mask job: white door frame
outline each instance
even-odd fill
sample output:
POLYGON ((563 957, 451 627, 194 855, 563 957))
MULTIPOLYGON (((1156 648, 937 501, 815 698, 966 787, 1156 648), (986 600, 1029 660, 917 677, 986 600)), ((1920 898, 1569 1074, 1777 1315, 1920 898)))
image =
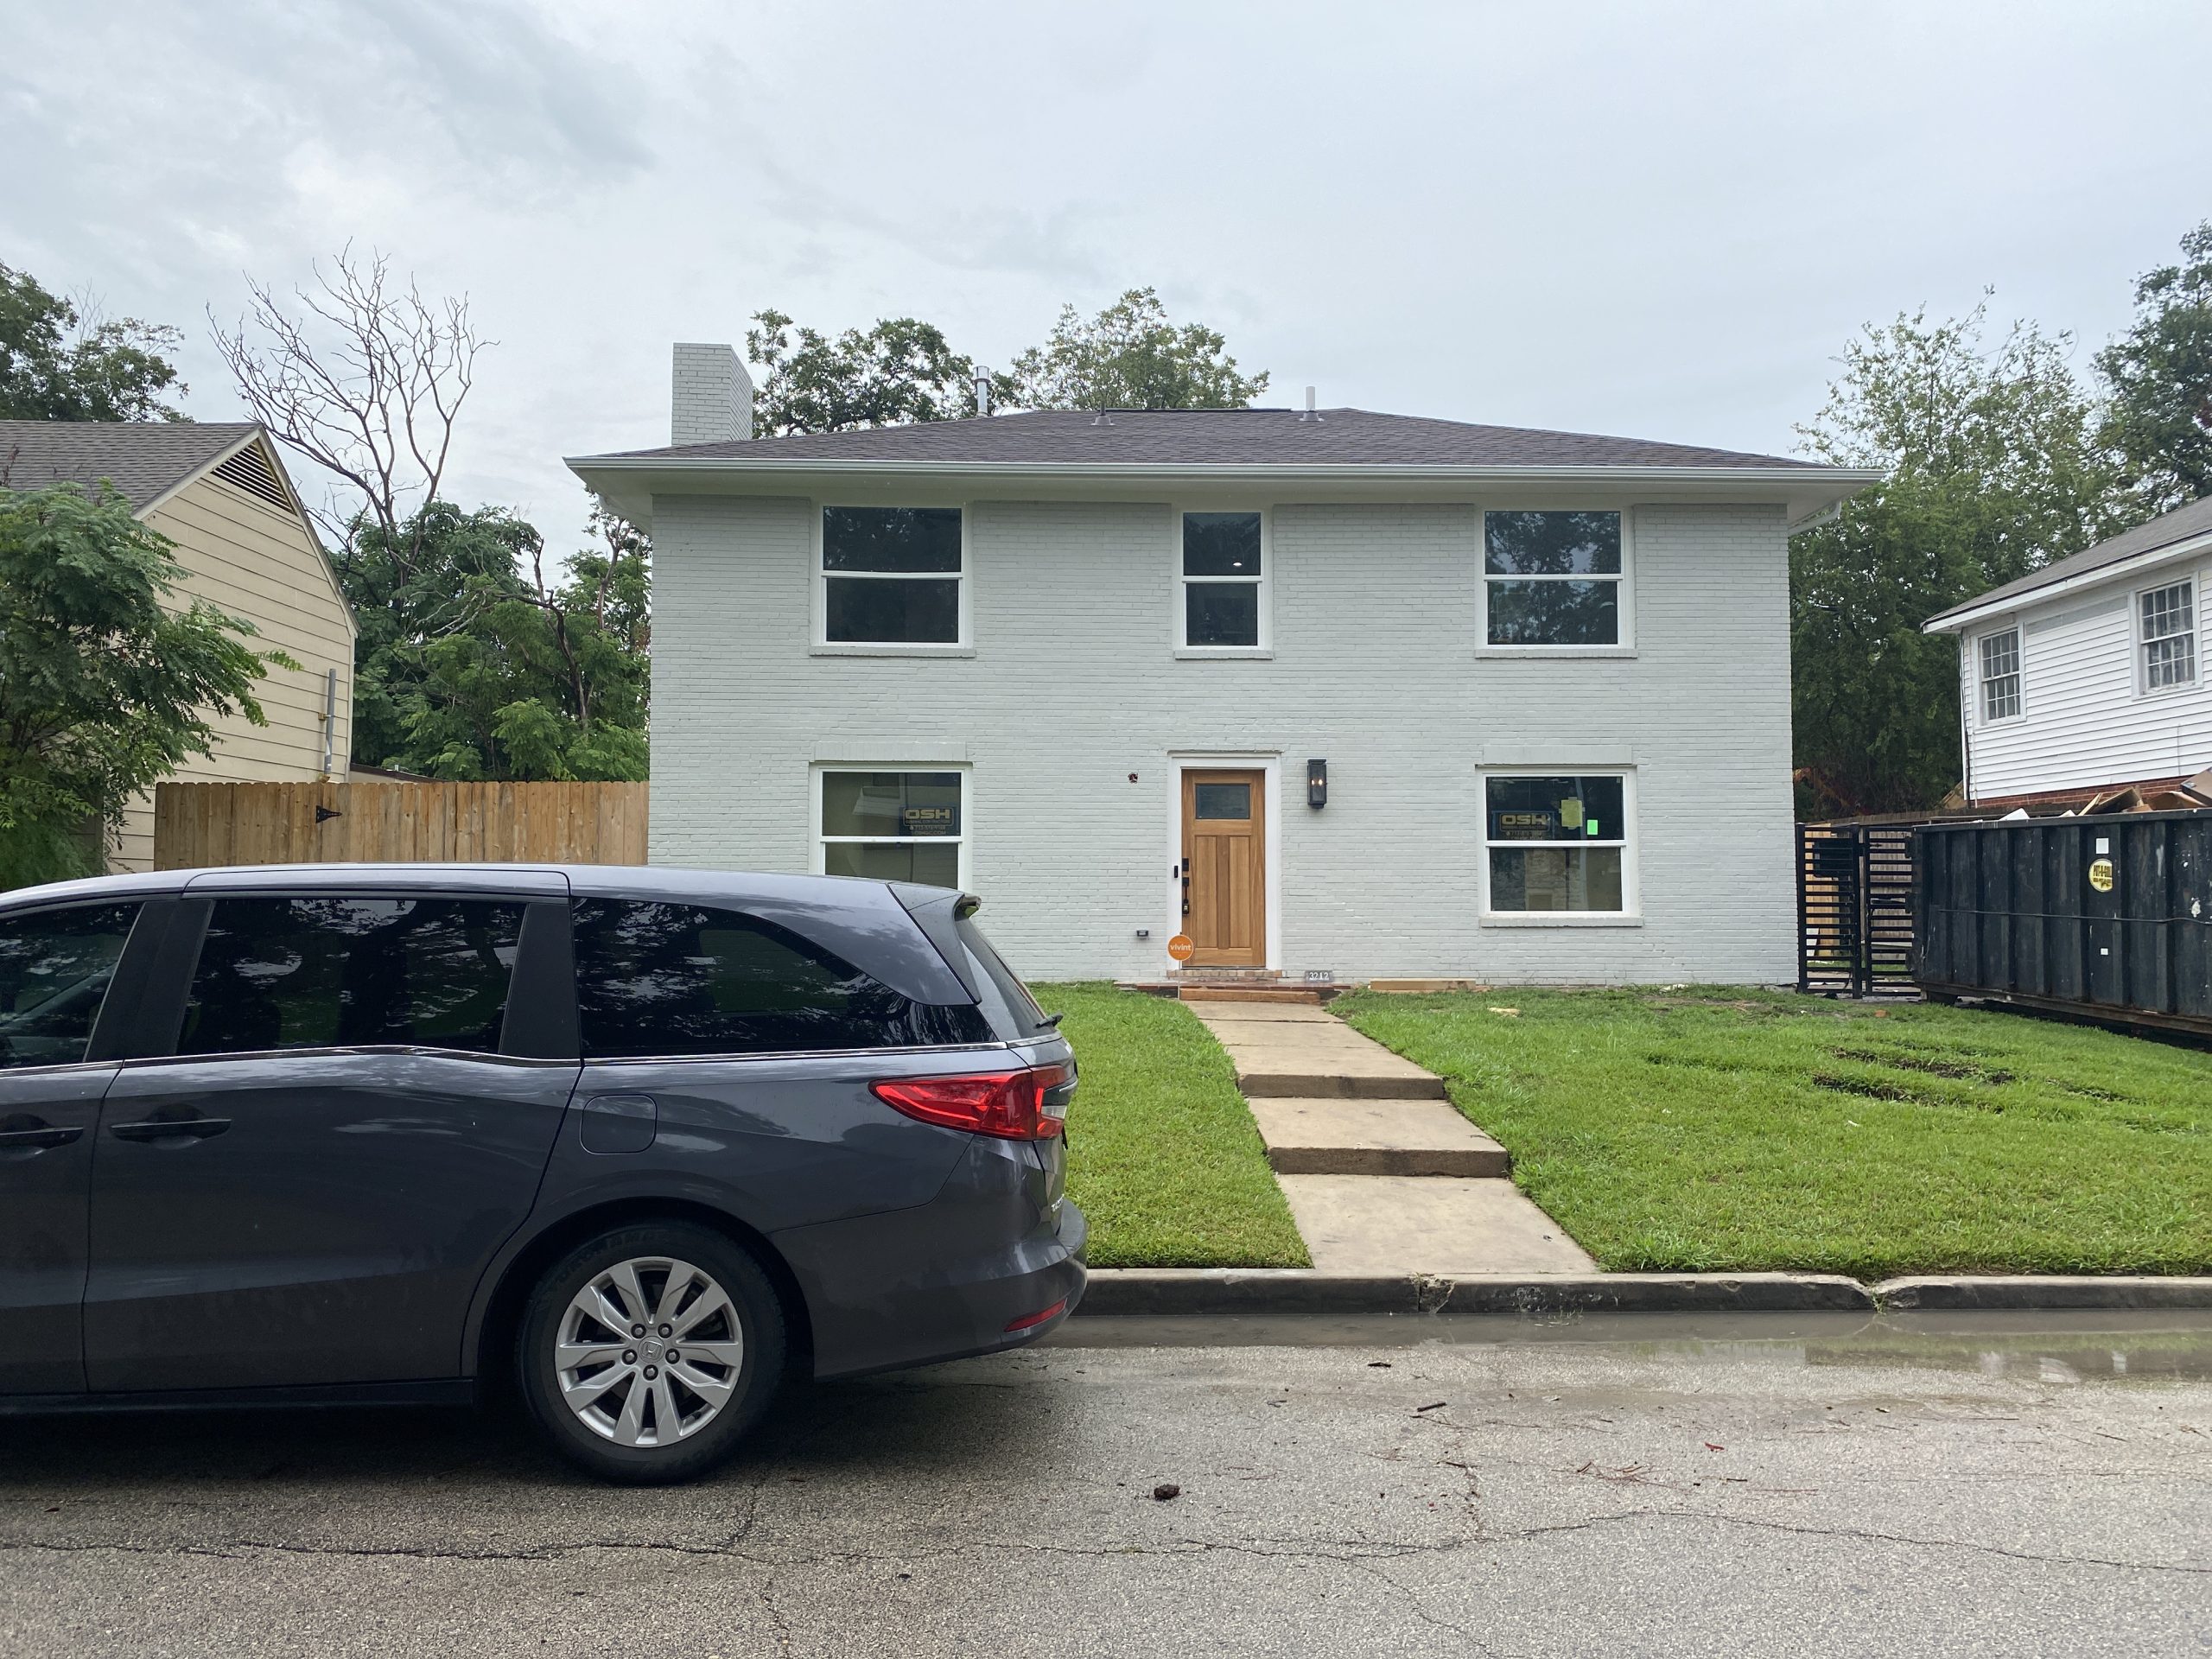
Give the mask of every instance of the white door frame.
POLYGON ((1262 772, 1265 806, 1263 823, 1263 867, 1265 887, 1266 969, 1280 970, 1281 965, 1281 751, 1170 751, 1170 774, 1166 836, 1172 874, 1167 887, 1167 938, 1183 931, 1181 874, 1185 774, 1191 771, 1238 770, 1262 772))

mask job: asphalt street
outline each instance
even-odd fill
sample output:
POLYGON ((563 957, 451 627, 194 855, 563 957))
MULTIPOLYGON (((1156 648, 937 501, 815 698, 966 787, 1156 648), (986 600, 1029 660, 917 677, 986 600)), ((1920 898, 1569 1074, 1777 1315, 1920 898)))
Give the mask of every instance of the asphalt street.
POLYGON ((2212 1654, 2212 1325, 2107 1316, 1919 1324, 1772 1318, 1723 1326, 1660 1318, 1552 1326, 1417 1319, 1325 1325, 1079 1320, 1052 1345, 1013 1356, 794 1391, 742 1459, 708 1484, 671 1490, 608 1490, 553 1467, 515 1424, 464 1412, 270 1413, 0 1421, 0 1650, 10 1655, 769 1655, 1596 1654, 2212 1654))

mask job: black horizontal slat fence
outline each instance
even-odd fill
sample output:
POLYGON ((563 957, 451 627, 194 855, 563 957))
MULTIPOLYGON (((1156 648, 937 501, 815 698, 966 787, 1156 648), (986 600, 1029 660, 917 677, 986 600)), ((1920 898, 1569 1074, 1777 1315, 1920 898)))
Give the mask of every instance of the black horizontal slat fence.
POLYGON ((1930 994, 1991 996, 2113 1021, 2212 1033, 2212 810, 1926 825, 1916 830, 1914 978, 1930 994))

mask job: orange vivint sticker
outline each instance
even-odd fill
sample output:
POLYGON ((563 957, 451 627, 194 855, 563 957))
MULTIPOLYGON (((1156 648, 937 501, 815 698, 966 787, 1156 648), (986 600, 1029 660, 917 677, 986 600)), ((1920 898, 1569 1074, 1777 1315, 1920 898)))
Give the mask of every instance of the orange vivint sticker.
POLYGON ((1192 957, 1195 950, 1194 942, 1188 935, 1179 933, 1167 941, 1166 950, 1171 957, 1177 962, 1185 962, 1192 957))

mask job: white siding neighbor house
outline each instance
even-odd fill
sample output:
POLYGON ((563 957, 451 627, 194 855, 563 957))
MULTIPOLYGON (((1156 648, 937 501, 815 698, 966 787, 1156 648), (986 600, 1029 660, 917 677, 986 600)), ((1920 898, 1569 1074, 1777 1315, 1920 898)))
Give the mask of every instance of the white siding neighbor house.
POLYGON ((1027 976, 1165 980, 1187 940, 1188 969, 1312 976, 1574 982, 1784 982, 1795 974, 1786 533, 1874 476, 1763 455, 1332 409, 1043 412, 753 442, 750 383, 728 346, 677 347, 675 447, 570 461, 587 484, 655 538, 652 857, 659 863, 842 874, 963 886, 982 895, 992 938, 1027 976))
MULTIPOLYGON (((268 723, 259 727, 236 715, 216 721, 217 740, 210 754, 191 758, 172 775, 175 782, 303 781, 344 777, 348 765, 355 621, 267 433, 253 423, 113 423, 0 421, 0 485, 23 491, 70 480, 91 488, 110 483, 129 500, 137 518, 168 538, 182 572, 171 599, 180 608, 200 598, 254 625, 256 647, 283 650, 300 667, 272 667, 256 691, 268 723)), ((154 857, 153 804, 149 794, 134 800, 109 854, 111 870, 150 870, 154 857)))
POLYGON ((1942 613, 1925 625, 1928 632, 1954 633, 1959 640, 1966 798, 1971 805, 2007 807, 2074 801, 2123 785, 2167 788, 2212 766, 2212 498, 2190 504, 1942 613))

